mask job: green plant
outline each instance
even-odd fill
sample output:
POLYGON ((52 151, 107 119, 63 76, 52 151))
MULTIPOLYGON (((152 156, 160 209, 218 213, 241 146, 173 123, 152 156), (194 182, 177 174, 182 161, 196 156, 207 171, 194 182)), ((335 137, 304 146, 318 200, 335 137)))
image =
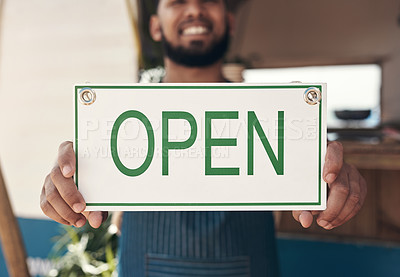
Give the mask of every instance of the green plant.
POLYGON ((70 226, 63 227, 62 235, 57 237, 49 258, 54 262, 54 268, 49 272, 49 276, 66 276, 70 277, 91 276, 100 276, 107 277, 116 276, 117 258, 116 260, 117 244, 116 226, 110 224, 110 218, 97 229, 92 228, 88 223, 80 229, 70 226))

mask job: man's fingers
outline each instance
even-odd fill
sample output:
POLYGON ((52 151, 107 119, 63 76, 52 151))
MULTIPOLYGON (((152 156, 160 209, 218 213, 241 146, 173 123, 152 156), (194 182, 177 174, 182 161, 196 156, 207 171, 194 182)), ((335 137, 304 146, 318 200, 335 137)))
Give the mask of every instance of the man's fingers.
POLYGON ((88 212, 83 212, 83 214, 88 220, 90 225, 94 228, 99 228, 102 223, 106 220, 108 216, 108 212, 96 211, 92 211, 88 212))
POLYGON ((292 211, 292 214, 296 221, 297 221, 305 228, 309 228, 311 225, 313 221, 313 216, 311 212, 307 211, 292 211))
POLYGON ((327 148, 327 150, 325 158, 325 162, 323 171, 323 175, 324 179, 328 184, 333 183, 339 174, 343 165, 343 147, 341 143, 337 142, 329 142, 327 148))
POLYGON ((62 173, 65 178, 70 178, 74 175, 75 171, 76 164, 75 155, 72 142, 68 141, 66 141, 60 145, 58 155, 58 165, 62 173))
POLYGON ((81 214, 74 212, 71 208, 64 200, 59 193, 57 189, 51 181, 49 177, 48 177, 45 183, 44 190, 44 194, 47 202, 52 206, 56 213, 62 217, 66 221, 76 226, 77 227, 81 227, 85 224, 86 220, 81 214))
POLYGON ((52 182, 55 186, 60 195, 69 206, 73 209, 75 213, 80 213, 84 211, 86 207, 85 202, 82 196, 78 190, 72 178, 64 178, 59 167, 55 166, 50 174, 52 182))
POLYGON ((354 166, 345 165, 347 169, 348 175, 348 179, 350 191, 344 206, 342 210, 338 216, 331 223, 333 228, 341 225, 346 222, 349 218, 350 213, 356 214, 360 210, 361 206, 361 191, 360 176, 354 166))
POLYGON ((299 217, 302 211, 292 211, 292 215, 295 220, 299 222, 299 217))
POLYGON ((54 209, 51 205, 46 199, 45 194, 45 190, 43 186, 40 198, 40 206, 42 210, 45 215, 59 223, 67 225, 71 225, 71 224, 60 216, 54 209))
POLYGON ((350 214, 345 218, 344 222, 346 222, 355 216, 360 210, 365 200, 367 193, 367 185, 365 179, 360 175, 359 175, 360 193, 360 200, 356 206, 355 204, 355 206, 350 214))
POLYGON ((329 185, 330 189, 329 196, 327 202, 327 209, 321 213, 318 217, 317 222, 320 226, 326 229, 333 229, 332 223, 337 217, 341 212, 346 202, 350 192, 350 188, 348 182, 348 175, 344 166, 335 181, 329 185))

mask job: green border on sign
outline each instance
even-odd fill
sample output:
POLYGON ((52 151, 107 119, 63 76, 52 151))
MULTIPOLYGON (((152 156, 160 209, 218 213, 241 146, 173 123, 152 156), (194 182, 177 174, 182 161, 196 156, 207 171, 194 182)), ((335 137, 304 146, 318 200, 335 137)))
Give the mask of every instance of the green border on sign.
MULTIPOLYGON (((185 85, 180 86, 174 85, 148 85, 126 86, 95 85, 93 86, 75 86, 75 148, 76 164, 75 183, 78 188, 78 91, 84 88, 99 89, 276 89, 299 88, 304 88, 315 87, 319 89, 323 97, 322 85, 251 85, 247 84, 242 86, 232 85, 227 86, 221 85, 222 86, 208 85, 193 85, 195 86, 185 85)), ((322 177, 321 172, 321 147, 322 139, 321 134, 322 104, 319 104, 319 164, 318 177, 318 202, 283 202, 277 203, 273 202, 253 203, 86 203, 87 206, 116 206, 121 207, 125 206, 148 207, 162 207, 160 206, 169 207, 180 207, 185 206, 189 207, 196 206, 208 206, 212 207, 219 206, 293 206, 316 206, 321 205, 321 181, 322 177)))

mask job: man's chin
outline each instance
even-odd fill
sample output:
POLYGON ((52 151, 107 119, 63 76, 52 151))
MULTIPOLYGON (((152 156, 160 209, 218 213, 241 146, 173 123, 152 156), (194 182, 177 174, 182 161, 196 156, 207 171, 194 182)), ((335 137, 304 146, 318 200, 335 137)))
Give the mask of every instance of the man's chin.
POLYGON ((211 47, 210 43, 208 44, 203 40, 199 40, 199 39, 197 40, 191 40, 186 44, 182 46, 183 49, 188 52, 206 53, 210 48, 211 47))
POLYGON ((165 54, 169 59, 178 64, 190 67, 204 67, 212 65, 222 59, 227 50, 229 43, 229 34, 227 31, 224 36, 218 41, 208 42, 204 40, 199 39, 195 39, 185 42, 184 45, 174 46, 170 43, 163 37, 162 42, 165 54))

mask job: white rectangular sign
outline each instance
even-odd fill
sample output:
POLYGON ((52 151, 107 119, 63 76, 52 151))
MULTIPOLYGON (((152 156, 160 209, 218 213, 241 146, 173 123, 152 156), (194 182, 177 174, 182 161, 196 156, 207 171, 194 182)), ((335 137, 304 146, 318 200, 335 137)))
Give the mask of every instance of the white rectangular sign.
POLYGON ((75 85, 75 147, 77 162, 75 181, 87 204, 87 210, 320 210, 326 208, 326 184, 321 177, 326 148, 326 84, 148 84, 126 85, 75 85))

